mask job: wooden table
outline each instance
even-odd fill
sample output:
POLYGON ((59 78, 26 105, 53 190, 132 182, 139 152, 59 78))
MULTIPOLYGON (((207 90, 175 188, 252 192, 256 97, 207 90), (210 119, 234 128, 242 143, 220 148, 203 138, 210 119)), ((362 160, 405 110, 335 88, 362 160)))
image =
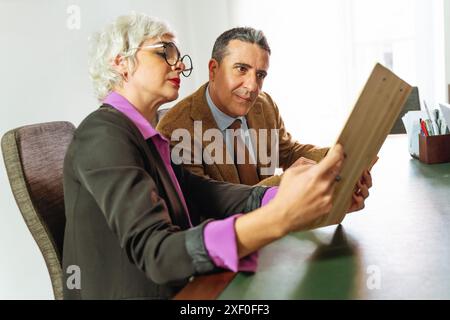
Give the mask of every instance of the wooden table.
POLYGON ((198 277, 177 295, 178 299, 202 299, 216 297, 220 299, 450 299, 450 163, 431 165, 426 165, 410 157, 407 150, 406 135, 388 136, 379 154, 380 158, 372 172, 374 184, 364 210, 347 215, 341 226, 332 226, 304 232, 293 233, 261 249, 257 273, 253 274, 239 273, 235 275, 230 273, 198 277))

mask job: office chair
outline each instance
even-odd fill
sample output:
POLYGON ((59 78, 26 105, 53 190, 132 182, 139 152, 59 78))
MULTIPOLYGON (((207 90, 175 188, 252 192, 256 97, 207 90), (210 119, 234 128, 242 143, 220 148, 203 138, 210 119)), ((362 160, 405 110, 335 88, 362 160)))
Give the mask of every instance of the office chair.
POLYGON ((62 256, 65 222, 63 188, 63 163, 66 151, 72 139, 75 128, 73 124, 66 122, 51 122, 25 126, 14 129, 4 134, 1 143, 4 160, 11 188, 17 204, 26 224, 37 244, 44 258, 51 279, 54 295, 57 300, 63 299, 63 285, 62 256))
POLYGON ((413 89, 407 100, 394 125, 390 132, 390 134, 402 134, 406 133, 406 131, 402 121, 402 118, 407 112, 412 111, 418 111, 420 110, 420 106, 419 93, 418 87, 413 87, 413 89))

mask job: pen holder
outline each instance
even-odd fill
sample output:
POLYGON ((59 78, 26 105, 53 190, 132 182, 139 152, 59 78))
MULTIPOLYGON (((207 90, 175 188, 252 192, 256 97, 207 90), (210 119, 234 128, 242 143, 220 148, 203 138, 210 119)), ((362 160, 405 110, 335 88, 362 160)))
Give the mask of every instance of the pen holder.
POLYGON ((444 135, 426 136, 419 134, 419 160, 424 163, 428 164, 432 164, 450 162, 450 134, 444 135))

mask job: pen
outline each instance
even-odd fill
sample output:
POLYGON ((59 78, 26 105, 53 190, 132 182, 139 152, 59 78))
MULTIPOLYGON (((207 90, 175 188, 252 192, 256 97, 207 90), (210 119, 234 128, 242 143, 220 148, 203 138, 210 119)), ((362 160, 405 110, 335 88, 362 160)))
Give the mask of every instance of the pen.
MULTIPOLYGON (((431 122, 431 126, 434 132, 437 132, 437 127, 436 129, 435 125, 437 126, 433 120, 433 118, 431 116, 429 109, 425 100, 423 100, 424 106, 429 119, 431 122)), ((434 135, 434 133, 431 134, 434 135)))
POLYGON ((432 120, 428 119, 425 119, 424 122, 429 135, 432 136, 436 135, 432 120))
POLYGON ((435 120, 434 118, 437 128, 437 135, 441 135, 442 134, 441 129, 441 123, 439 111, 438 109, 434 109, 434 114, 435 120))
POLYGON ((425 136, 429 136, 425 123, 421 118, 420 121, 421 129, 423 133, 425 136))

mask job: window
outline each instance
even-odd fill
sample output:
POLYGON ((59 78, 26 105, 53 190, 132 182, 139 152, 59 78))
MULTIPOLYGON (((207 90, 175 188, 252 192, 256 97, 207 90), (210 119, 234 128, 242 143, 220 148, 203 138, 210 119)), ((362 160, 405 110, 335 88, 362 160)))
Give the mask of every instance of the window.
POLYGON ((230 5, 232 25, 248 25, 264 30, 272 50, 269 73, 265 81, 263 90, 269 93, 277 103, 288 130, 302 143, 312 143, 320 145, 331 145, 340 131, 375 63, 379 62, 391 69, 410 84, 419 86, 421 98, 429 101, 430 105, 446 100, 443 25, 443 0, 376 0, 335 0, 285 1, 251 0, 243 1, 233 0, 230 5))

